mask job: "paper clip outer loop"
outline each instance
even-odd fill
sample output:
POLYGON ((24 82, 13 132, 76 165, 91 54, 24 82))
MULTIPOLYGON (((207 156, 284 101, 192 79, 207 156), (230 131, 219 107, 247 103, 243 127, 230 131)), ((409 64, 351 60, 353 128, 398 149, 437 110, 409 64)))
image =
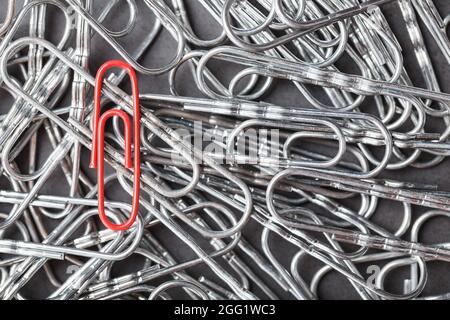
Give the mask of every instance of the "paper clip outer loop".
POLYGON ((136 74, 133 68, 125 62, 118 60, 112 60, 103 64, 99 69, 96 76, 94 104, 94 127, 92 141, 92 148, 90 164, 90 168, 97 168, 98 190, 98 208, 99 216, 103 224, 108 228, 115 231, 124 231, 129 229, 134 223, 137 217, 139 208, 140 184, 140 108, 138 82, 136 74), (100 118, 101 100, 103 81, 105 73, 110 69, 116 67, 126 70, 131 80, 133 97, 134 127, 134 164, 133 168, 134 174, 134 181, 131 213, 129 218, 124 224, 114 224, 106 217, 104 202, 104 134, 106 122, 109 118, 116 116, 120 117, 124 123, 125 131, 125 168, 131 168, 131 131, 131 123, 129 115, 121 109, 113 109, 106 111, 100 118))

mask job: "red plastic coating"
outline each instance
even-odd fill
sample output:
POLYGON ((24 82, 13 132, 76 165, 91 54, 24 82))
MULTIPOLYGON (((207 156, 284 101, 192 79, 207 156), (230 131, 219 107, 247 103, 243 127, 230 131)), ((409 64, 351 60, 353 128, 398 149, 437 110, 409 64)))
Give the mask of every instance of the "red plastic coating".
POLYGON ((90 164, 90 168, 97 168, 98 190, 98 208, 99 216, 103 224, 108 228, 115 231, 121 231, 128 230, 134 223, 137 217, 139 208, 140 184, 140 112, 139 92, 137 77, 133 68, 128 64, 122 61, 116 60, 111 60, 102 65, 99 69, 96 76, 94 104, 94 128, 92 140, 92 148, 90 164), (125 168, 131 168, 132 159, 131 154, 131 123, 129 115, 125 112, 119 109, 112 109, 107 111, 100 117, 102 87, 104 76, 107 70, 116 67, 126 70, 131 80, 133 97, 134 122, 134 164, 133 168, 134 174, 134 181, 131 213, 129 218, 124 224, 115 224, 110 221, 105 213, 104 198, 104 136, 106 121, 110 118, 116 116, 121 118, 124 123, 125 131, 125 168))

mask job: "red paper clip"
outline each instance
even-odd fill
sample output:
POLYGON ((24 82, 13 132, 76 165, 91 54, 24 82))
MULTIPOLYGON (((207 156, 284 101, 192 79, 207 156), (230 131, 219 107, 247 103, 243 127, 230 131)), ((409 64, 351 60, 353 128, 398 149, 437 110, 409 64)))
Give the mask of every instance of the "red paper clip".
POLYGON ((101 221, 108 228, 112 230, 119 231, 128 230, 133 224, 137 218, 139 207, 140 185, 140 110, 139 93, 137 77, 133 68, 128 64, 122 61, 114 60, 107 62, 100 67, 96 76, 94 106, 94 128, 92 142, 92 148, 90 164, 90 168, 98 168, 97 172, 98 184, 98 210, 101 221), (134 119, 134 182, 131 214, 128 220, 122 224, 114 224, 106 216, 104 204, 104 136, 106 121, 110 118, 116 116, 121 118, 124 123, 125 129, 125 168, 132 168, 131 147, 131 123, 130 118, 127 113, 119 109, 113 109, 106 111, 100 118, 101 100, 101 95, 104 76, 107 70, 114 67, 118 67, 127 71, 131 81, 133 97, 134 119))

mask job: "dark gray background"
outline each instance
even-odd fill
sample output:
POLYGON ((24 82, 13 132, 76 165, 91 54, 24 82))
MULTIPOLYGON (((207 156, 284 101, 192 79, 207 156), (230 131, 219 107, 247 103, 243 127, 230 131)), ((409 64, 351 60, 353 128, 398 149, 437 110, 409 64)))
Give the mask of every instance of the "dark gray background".
MULTIPOLYGON (((403 48, 406 69, 417 86, 423 86, 423 84, 398 5, 395 3, 383 6, 383 10, 403 48)), ((435 168, 423 170, 410 168, 393 172, 384 172, 381 177, 439 185, 440 190, 450 191, 449 162, 445 161, 435 168)), ((202 39, 211 39, 220 33, 220 27, 195 0, 186 0, 187 7, 194 29, 202 39)), ((334 272, 326 276, 319 288, 319 297, 325 299, 344 299, 359 298, 354 290, 343 277, 334 272)), ((428 263, 429 279, 423 295, 430 295, 450 292, 450 269, 448 264, 440 262, 428 263)), ((161 66, 170 59, 170 54, 175 48, 175 43, 165 30, 140 61, 146 66, 161 66)), ((297 105, 308 107, 307 103, 291 83, 277 80, 275 89, 261 99, 286 106, 297 105)), ((136 27, 130 35, 119 40, 124 47, 131 52, 151 29, 154 15, 137 0, 141 9, 136 27)), ((399 225, 402 211, 401 204, 381 200, 373 220, 389 230, 393 230, 399 225)), ((420 240, 425 243, 437 243, 450 241, 450 219, 436 218, 425 226, 420 240)), ((449 92, 449 67, 427 30, 423 28, 428 48, 436 68, 443 91, 449 92)), ((192 253, 162 227, 156 227, 152 233, 169 247, 171 252, 181 261, 194 257, 192 253)), ((101 63, 111 58, 118 58, 106 43, 95 36, 89 64, 93 74, 101 63)), ((140 92, 159 93, 169 93, 167 75, 157 76, 140 76, 140 92)), ((44 298, 55 289, 39 274, 22 292, 27 298, 44 298)), ((182 67, 177 79, 177 87, 180 94, 188 96, 201 96, 188 70, 182 67)), ((297 252, 295 248, 273 236, 270 242, 277 258, 288 268, 290 259, 297 252)), ((61 174, 58 170, 51 178, 43 190, 43 194, 67 195, 68 188, 61 174)), ((61 32, 59 25, 62 15, 53 9, 49 9, 47 24, 47 38, 57 39, 61 32)), ((408 278, 408 269, 404 268, 393 273, 387 281, 386 290, 401 293, 403 280, 408 278)), ((142 267, 142 260, 136 256, 119 263, 113 269, 114 276, 137 270, 142 267)), ((124 23, 128 16, 128 7, 120 5, 115 11, 114 18, 104 23, 111 29, 118 30, 124 23)), ((301 273, 308 282, 321 264, 307 257, 301 265, 301 273)), ((244 235, 254 246, 259 248, 260 227, 251 222, 245 229, 244 235)), ((236 68, 230 65, 213 65, 212 69, 225 81, 230 79, 236 73, 236 68)), ((257 274, 261 275, 281 298, 289 299, 293 298, 276 286, 247 259, 245 255, 239 255, 250 264, 257 274)), ((42 163, 52 151, 45 136, 41 136, 39 160, 42 163)), ((5 114, 10 107, 12 99, 0 88, 0 112, 5 114)), ((51 262, 61 280, 66 278, 68 264, 64 262, 51 262)), ((190 274, 195 275, 206 274, 211 280, 216 278, 203 265, 189 269, 190 274)), ((450 2, 446 0, 434 0, 442 15, 450 14, 450 2)), ((123 199, 123 192, 118 188, 108 192, 111 199, 123 199)), ((88 152, 83 152, 83 166, 88 174, 94 178, 94 172, 88 169, 88 152)), ((6 0, 0 0, 0 21, 3 21, 6 0)), ((413 217, 416 217, 428 209, 413 207, 413 217)), ((105 1, 95 1, 95 12, 98 13, 105 1)), ((369 276, 366 272, 367 265, 360 265, 362 274, 369 276)), ((442 132, 431 124, 428 130, 442 132)), ((60 105, 67 106, 70 100, 65 99, 60 105)), ((27 26, 21 29, 21 34, 26 34, 27 26)), ((158 284, 161 280, 150 284, 158 284)))

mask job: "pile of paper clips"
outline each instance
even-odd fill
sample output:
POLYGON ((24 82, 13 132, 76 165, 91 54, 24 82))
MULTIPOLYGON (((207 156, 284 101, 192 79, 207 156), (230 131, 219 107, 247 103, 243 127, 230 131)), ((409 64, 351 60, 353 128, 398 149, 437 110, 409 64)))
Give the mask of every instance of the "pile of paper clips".
POLYGON ((179 298, 206 299, 321 299, 321 283, 332 273, 341 285, 360 299, 447 299, 450 293, 423 294, 432 275, 431 263, 442 262, 449 271, 450 247, 446 245, 420 242, 421 229, 432 217, 450 217, 450 193, 435 185, 419 181, 389 179, 391 173, 405 169, 419 171, 448 164, 450 152, 450 98, 448 80, 450 56, 449 19, 433 0, 134 0, 99 1, 87 0, 48 0, 30 1, 6 0, 0 6, 0 120, 0 299, 162 299, 179 298), (190 13, 195 5, 220 33, 211 39, 198 36, 190 13), (396 19, 407 29, 401 38, 412 46, 405 51, 384 13, 397 11, 396 19), (388 290, 385 281, 403 269, 402 290, 388 290), (267 102, 279 92, 298 98, 296 103, 281 105, 267 102), (415 59, 421 84, 411 78, 404 54, 415 59), (183 77, 199 92, 182 95, 178 78, 183 77), (430 38, 445 63, 436 65, 429 52, 430 38), (101 47, 112 56, 93 63, 92 58, 101 47), (166 95, 153 90, 164 82, 168 84, 166 95), (221 76, 220 69, 235 73, 230 77, 221 76), (160 40, 168 38, 172 44, 161 47, 160 40), (368 275, 366 266, 379 266, 368 275), (163 55, 152 56, 158 46, 163 55), (144 29, 144 38, 133 34, 144 29))

